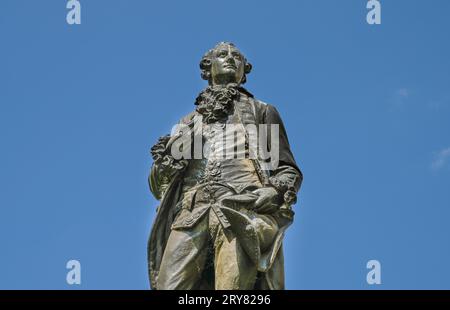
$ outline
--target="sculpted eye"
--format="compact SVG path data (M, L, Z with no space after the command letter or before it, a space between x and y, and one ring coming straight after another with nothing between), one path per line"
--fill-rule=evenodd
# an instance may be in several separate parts
M218 53L218 57L221 57L222 58L227 56L227 51L221 51Z

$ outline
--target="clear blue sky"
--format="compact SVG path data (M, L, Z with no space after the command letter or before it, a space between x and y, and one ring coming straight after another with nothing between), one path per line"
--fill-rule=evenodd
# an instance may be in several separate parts
M193 109L193 101L205 83L200 77L198 63L204 52L219 41L234 41L255 67L246 86L257 98L275 105L285 121L293 151L305 176L296 211L296 220L287 233L285 246L287 289L450 289L450 17L450 2L446 0L382 0L382 24L374 27L366 24L366 0L326 1L283 1L239 0L217 1L82 0L82 25L70 27L66 22L66 1L0 0L0 288L37 289L77 289L66 284L66 261L77 258L82 264L82 289L147 289L146 243L157 203L148 191L147 176L152 161L148 151L159 136L169 132L176 120ZM382 285L376 287L366 284L366 262L372 259L380 260L382 267Z

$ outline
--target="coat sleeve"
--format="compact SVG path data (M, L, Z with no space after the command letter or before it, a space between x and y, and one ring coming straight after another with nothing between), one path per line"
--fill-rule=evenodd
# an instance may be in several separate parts
M177 139L181 138L190 140L190 135L188 132L184 135L178 135L187 127L192 126L192 120L195 114L193 111L179 121L175 130L171 135L167 135L160 137L158 141L151 149L151 151L153 162L148 181L150 189L156 199L160 200L167 190L168 187L176 175L182 174L189 162L185 159L174 159L170 152L170 145Z
M156 200L161 200L162 196L167 188L167 187L169 183L166 179L166 181L161 177L159 171L158 173L158 169L157 164L153 163L148 179L150 190L154 196Z
M279 135L278 134L279 142L278 146L279 148L279 161L278 166L274 167L274 169L269 172L269 183L277 190L284 201L289 205L296 203L296 196L303 180L303 175L296 162L292 153L284 124L279 113L275 107L271 105L267 105L263 115L263 123L269 125L278 125ZM272 134L268 134L269 144L268 148L272 148L274 141L271 141ZM268 126L269 132L272 126Z

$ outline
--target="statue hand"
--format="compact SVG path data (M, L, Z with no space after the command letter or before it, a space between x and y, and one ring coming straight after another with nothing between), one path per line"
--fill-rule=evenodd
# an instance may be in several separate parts
M162 159L157 165L160 175L169 179L170 179L176 174L184 171L188 164L188 161L184 159L179 160L175 160L171 155L165 155Z
M270 214L278 210L279 206L277 202L278 199L279 201L279 195L277 191L273 188L271 187L264 187L255 190L252 192L259 196L255 203L254 209L257 213L264 214Z

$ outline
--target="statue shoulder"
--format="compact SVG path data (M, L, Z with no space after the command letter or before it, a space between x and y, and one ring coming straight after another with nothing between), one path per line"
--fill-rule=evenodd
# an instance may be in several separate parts
M264 116L268 113L277 113L277 110L274 105L271 104L256 98L252 98L253 104L254 105L256 114L260 116L261 117L266 117Z
M188 124L193 121L194 116L198 113L195 110L191 112L180 119L179 124Z
M283 122L282 121L281 116L277 108L273 105L255 98L253 98L253 104L256 117L257 117L258 123L274 123L278 124Z

